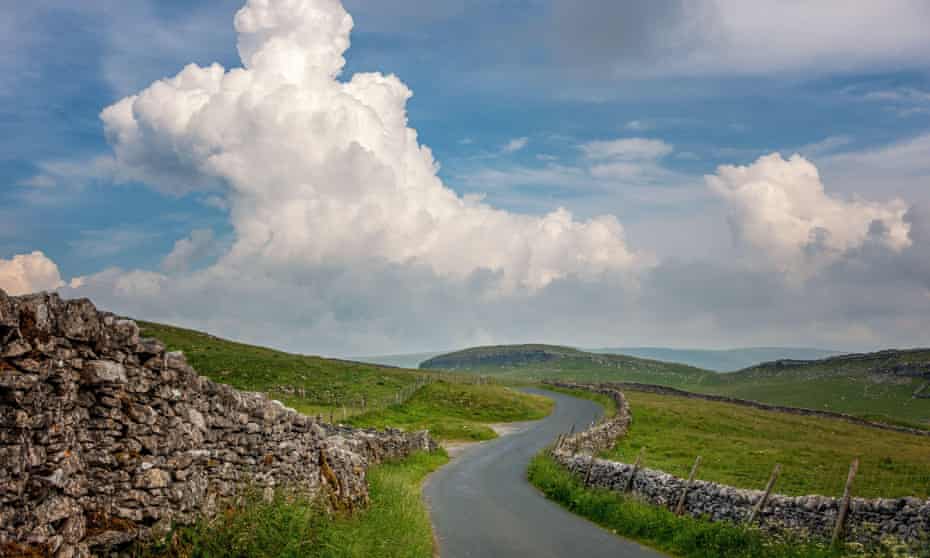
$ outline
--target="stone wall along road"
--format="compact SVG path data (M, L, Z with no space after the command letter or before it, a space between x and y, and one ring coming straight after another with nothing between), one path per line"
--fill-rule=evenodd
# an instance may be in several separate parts
M51 293L11 298L0 290L0 555L31 551L62 558L86 556L165 531L172 522L186 523L203 514L214 514L220 499L235 496L247 485L268 491L281 485L324 497L336 509L363 506L368 498L366 474L369 464L436 446L426 433L364 431L329 425L297 413L260 394L242 392L197 375L180 353L167 352L160 341L140 338L136 323L96 309L89 300L63 300Z
M611 384L590 385L561 382L549 382L558 387L589 390L610 395L617 405L618 414L588 430L566 437L553 450L552 455L563 466L587 479L589 485L624 492L633 474L632 495L646 502L669 508L675 507L688 481L660 471L647 468L635 469L634 465L596 458L596 454L609 448L635 424L635 419L622 392ZM844 530L846 540L873 546L892 543L902 543L913 548L926 548L930 543L930 501L916 498L878 499L852 498ZM815 495L793 497L775 494L771 496L758 516L758 526L775 533L793 533L804 537L831 538L840 507L840 498ZM685 503L684 513L714 521L745 522L764 491L742 489L697 479L690 487Z

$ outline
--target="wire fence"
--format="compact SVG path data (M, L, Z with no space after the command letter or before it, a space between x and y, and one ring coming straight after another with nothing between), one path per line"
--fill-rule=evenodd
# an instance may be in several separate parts
M491 377L469 374L447 374L425 373L416 376L414 381L404 385L395 391L384 393L373 389L371 393L347 395L328 390L318 391L301 387L279 386L268 390L268 395L301 412L331 423L343 421L353 416L386 409L392 406L403 405L413 398L420 389L428 385L439 382L462 385L487 385L498 384L497 380Z
M802 464L803 458L794 461L761 459L749 462L743 461L740 466L735 466L733 460L724 455L705 452L696 479L747 489L763 489L775 464L781 464L781 471L775 487L775 493L791 496L816 495L838 497L844 493L851 457L838 456L834 459L812 458ZM914 497L922 499L930 498L930 462L897 460L893 458L865 455L858 456L860 464L853 488L853 496L865 498L893 498ZM651 455L647 446L643 466L665 472L681 478L687 477L694 456L686 456L683 451L676 453L672 459L667 455ZM643 447L630 445L610 457L631 464Z

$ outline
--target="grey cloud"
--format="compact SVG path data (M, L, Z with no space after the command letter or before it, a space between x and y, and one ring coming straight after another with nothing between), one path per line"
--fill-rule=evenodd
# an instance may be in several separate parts
M570 0L555 0L551 8L552 42L556 55L569 62L584 65L611 64L632 60L640 64L692 49L704 40L704 24L710 20L706 14L712 13L712 4L703 0L692 2L684 0L657 0L646 2L634 0L592 0L581 3Z
M899 253L880 242L868 242L849 252L803 284L793 283L781 274L732 262L670 260L661 262L631 287L626 277L608 272L595 279L567 276L536 292L502 296L494 294L501 275L481 269L462 279L441 278L424 265L369 262L352 267L303 267L278 270L213 267L198 273L134 278L124 272L110 272L86 279L84 286L71 294L90 295L104 307L138 317L181 324L240 339L307 353L338 355L447 349L485 343L548 342L583 346L646 343L679 346L731 347L759 344L805 344L857 350L926 344L925 333L930 327L930 215L924 207L908 213L915 243ZM144 286L158 283L159 289L128 288L132 280Z

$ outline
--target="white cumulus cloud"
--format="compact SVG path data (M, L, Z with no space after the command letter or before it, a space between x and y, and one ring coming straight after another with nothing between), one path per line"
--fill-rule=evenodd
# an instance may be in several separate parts
M40 250L27 254L14 255L10 260L0 259L0 288L10 295L19 295L48 290L54 290L64 285L61 278L57 265Z
M912 244L909 235L910 225L905 221L908 205L899 199L883 202L874 202L856 198L846 200L827 193L816 166L801 156L795 155L786 160L778 152L760 158L749 166L719 166L716 175L706 176L707 185L728 204L731 214L731 223L740 241L761 252L761 259L771 262L780 270L796 276L803 277L836 260L848 251L862 247L867 241L872 240L898 252Z
M635 269L639 257L625 243L623 227L612 215L579 221L563 208L538 218L498 210L476 199L459 197L437 178L438 164L407 122L406 103L413 93L395 76L364 72L340 79L353 22L338 0L250 0L234 18L243 68L188 65L175 77L161 80L103 110L101 117L122 172L172 193L216 188L227 196L237 240L222 260L225 265L263 266L272 269L319 265L347 265L368 260L426 265L441 276L465 277L481 269L498 273L505 288L539 289L558 277ZM524 145L519 137L514 150Z
M176 241L172 250L161 262L161 267L168 272L187 271L196 262L210 256L216 247L213 231L209 229L197 229L191 232L190 236Z

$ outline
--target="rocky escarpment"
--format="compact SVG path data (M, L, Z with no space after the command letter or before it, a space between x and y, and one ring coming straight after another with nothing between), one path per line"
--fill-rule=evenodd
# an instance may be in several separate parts
M622 392L611 385L589 385L560 382L550 382L559 387L588 390L610 395L618 405L618 415L593 426L590 430L562 438L551 451L552 458L585 480L587 485L622 492L629 490L634 497L656 506L675 507L684 491L688 489L683 512L692 516L716 521L745 522L763 495L763 491L741 489L712 482L697 480L690 484L684 479L656 470L598 458L593 455L611 447L619 437L625 435L633 419ZM852 498L845 526L846 540L861 543L870 547L901 543L913 548L927 549L930 544L930 501L917 498L877 499ZM826 539L831 536L840 508L840 499L816 495L795 497L772 495L756 516L759 527L775 534L790 534Z
M131 540L156 534L174 523L187 523L202 514L212 515L221 499L236 495L246 486L268 489L284 486L324 497L333 508L353 508L367 502L366 470L371 463L435 447L427 434L363 431L329 425L294 412L260 394L242 392L199 376L186 362L182 354L167 352L159 341L140 338L136 323L98 310L87 300L62 301L56 294L9 297L0 290L0 555L31 551L63 558L101 553Z
M763 363L745 370L744 372L756 371L762 373L767 371L772 372L795 369L812 368L834 369L842 371L864 371L871 374L923 378L930 379L930 349L914 349L904 350L890 349L869 353L854 353L835 356L817 360L782 359Z

